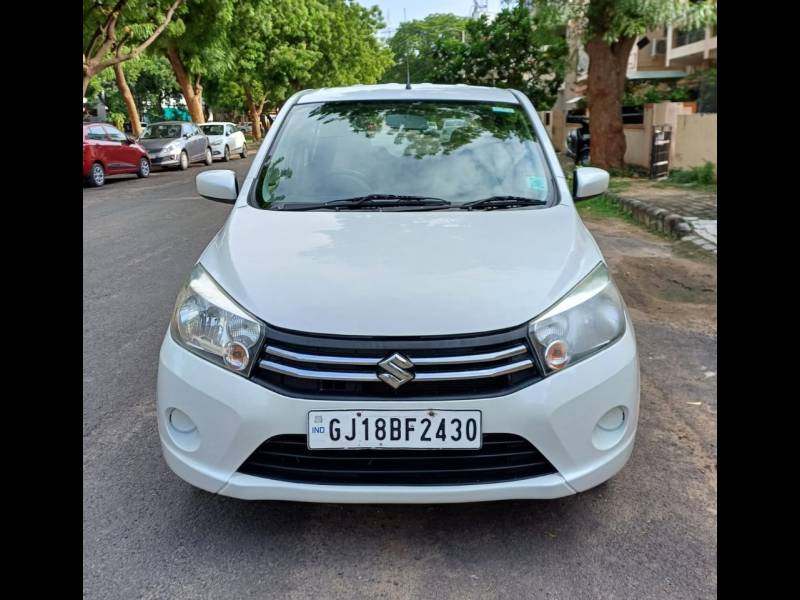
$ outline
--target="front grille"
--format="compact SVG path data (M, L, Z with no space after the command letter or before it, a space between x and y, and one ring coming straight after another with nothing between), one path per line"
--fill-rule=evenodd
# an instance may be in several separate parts
M479 335L393 338L373 337L347 337L303 334L268 327L267 338L253 374L253 380L281 394L301 398L378 400L387 399L457 399L491 397L511 393L542 378L527 340L527 325L507 330ZM404 370L414 378L395 389L380 378L388 372L378 364L398 352L414 365Z
M396 485L462 485L510 481L555 473L557 469L529 442L518 435L497 433L483 434L483 447L478 450L400 450L378 449L336 450L311 450L307 449L306 434L277 435L264 442L238 469L241 474L300 483L325 484Z

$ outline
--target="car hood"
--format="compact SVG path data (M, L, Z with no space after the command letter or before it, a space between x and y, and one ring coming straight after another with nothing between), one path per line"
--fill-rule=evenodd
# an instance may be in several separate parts
M178 141L182 138L152 138L150 139L139 139L138 143L148 150L159 149L173 142Z
M449 335L490 331L520 325L551 306L603 259L596 244L571 206L561 205L546 209L476 211L381 212L343 211L280 212L244 207L233 209L227 222L202 254L200 262L224 289L247 310L273 326L311 333L386 336Z

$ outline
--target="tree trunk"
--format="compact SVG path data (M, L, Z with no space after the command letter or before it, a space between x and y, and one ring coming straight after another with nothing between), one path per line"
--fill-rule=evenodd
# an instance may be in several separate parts
M133 137L138 138L141 134L141 122L139 113L134 99L126 80L123 69L122 63L118 63L113 66L115 74L117 86L125 104L131 124L131 130Z
M586 50L589 56L588 85L588 97L591 164L604 169L614 168L619 169L623 167L626 148L622 116L622 104L628 59L636 38L623 38L610 45L599 36L587 41Z
M247 88L245 92L250 119L252 126L252 133L254 140L259 141L262 135L260 120L261 110L264 103L258 104L254 98L252 92Z
M205 123L205 119L203 113L201 99L197 97L196 90L197 88L202 95L202 87L198 82L196 86L192 83L190 76L186 71L178 54L176 48L170 47L166 49L165 53L173 69L185 100L189 114L194 122L200 124Z
M84 73L83 80L83 95L84 99L86 97L87 89L92 77L88 76Z

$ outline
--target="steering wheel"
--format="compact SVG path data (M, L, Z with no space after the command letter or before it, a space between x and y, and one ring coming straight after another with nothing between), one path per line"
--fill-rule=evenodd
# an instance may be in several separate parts
M362 174L356 171L348 169L341 170L330 172L327 176L329 185L330 183L332 188L337 186L331 183L337 178L349 180L351 182L355 182L358 187L363 188L365 195L372 192L372 187L370 184ZM350 193L348 185L348 191Z

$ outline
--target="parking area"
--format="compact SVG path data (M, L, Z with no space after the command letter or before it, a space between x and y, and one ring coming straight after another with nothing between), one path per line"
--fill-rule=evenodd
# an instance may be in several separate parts
M102 188L83 189L84 246L84 597L91 598L566 598L707 598L716 596L716 264L709 258L684 256L671 242L613 217L587 221L609 263L634 320L641 361L641 412L636 445L630 463L609 483L579 495L556 500L444 505L345 505L239 501L209 494L185 484L170 471L161 457L154 411L158 352L179 287L199 254L224 222L231 206L199 198L193 180L203 169L232 168L243 179L256 150L248 158L180 171L153 172L149 178L111 177Z

